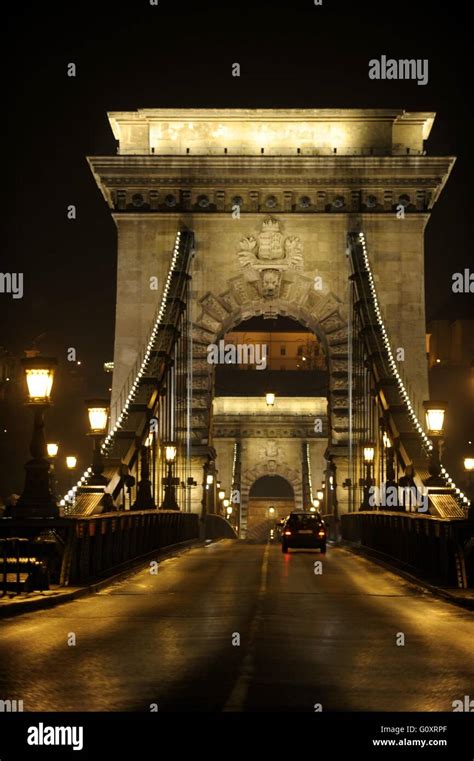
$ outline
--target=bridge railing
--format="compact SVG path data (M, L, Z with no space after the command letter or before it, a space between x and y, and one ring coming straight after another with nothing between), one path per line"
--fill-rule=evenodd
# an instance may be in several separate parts
M225 538L234 539L238 538L234 529L227 519L222 516L215 514L207 513L204 520L204 524L205 538L211 540L221 539Z
M22 552L32 558L39 558L47 567L49 582L65 586L86 584L126 569L133 561L164 548L198 539L200 534L199 515L177 511L149 510L116 512L94 516L70 516L58 519L0 519L0 537L4 538L20 536L27 540L29 546Z
M443 519L432 516L409 513L395 513L387 511L362 511L357 513L350 513L341 515L341 533L344 540L374 551L378 555L388 559L418 577L425 578L445 586L464 588L473 585L473 555L469 540L474 533L474 526L471 521Z

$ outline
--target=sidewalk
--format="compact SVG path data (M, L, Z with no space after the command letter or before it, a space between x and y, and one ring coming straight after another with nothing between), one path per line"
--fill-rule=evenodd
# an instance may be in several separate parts
M107 586L116 582L141 569L149 560L164 560L170 557L176 557L188 551L205 545L209 540L196 539L156 551L133 561L124 569L118 573L85 586L69 587L61 587L57 585L51 585L49 590L11 596L7 594L0 598L0 619L12 616L52 607L56 605L71 601L80 597L92 594Z
M347 541L343 540L339 546L346 551L361 555L385 568L387 570L401 576L424 592L428 592L449 602L466 608L470 610L474 610L474 588L464 589L438 586L416 576L402 568L392 563L387 559L376 551L366 547L353 545Z

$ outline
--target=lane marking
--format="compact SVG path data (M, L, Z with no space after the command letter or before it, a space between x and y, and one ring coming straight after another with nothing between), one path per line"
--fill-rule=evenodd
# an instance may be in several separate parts
M253 679L255 671L256 636L263 618L263 601L267 591L267 586L268 568L270 544L266 544L262 561L259 589L257 595L257 601L255 613L250 625L248 639L248 644L240 667L240 671L233 688L222 710L224 712L242 712L250 685Z

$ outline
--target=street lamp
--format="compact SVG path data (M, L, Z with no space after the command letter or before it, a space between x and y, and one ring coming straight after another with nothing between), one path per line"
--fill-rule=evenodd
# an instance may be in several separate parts
M213 484L214 478L213 474L207 474L206 477L206 488L209 489L209 487Z
M49 458L54 459L57 455L59 447L57 443L48 443L47 446L47 453Z
M68 470L69 474L69 491L72 492L73 486L73 473L77 465L77 457L72 455L66 457L66 466ZM75 500L75 496L74 492L70 498L71 505L74 505Z
M176 457L176 445L168 443L164 445L165 455L165 459L167 463L173 463Z
M228 510L230 503L229 499L225 498L223 501L223 505L226 511Z
M271 392L267 392L265 396L266 404L269 407L274 406L275 400L275 394Z
M53 358L48 358L38 356L22 359L21 362L25 373L28 392L28 400L28 405L49 406L55 371L57 366L57 360Z
M463 462L464 466L464 469L467 474L467 493L470 501L469 514L469 519L474 521L474 501L473 484L474 462L474 457L470 456L465 457Z
M102 475L104 468L104 464L101 449L101 442L106 433L109 414L109 403L107 399L90 399L85 402L87 407L89 422L89 429L88 436L93 437L94 441L93 459L92 466L92 475L88 480L88 486L99 486L104 487L108 484L108 480Z
M448 406L446 402L425 401L423 404L425 411L426 424L429 437L430 436L442 436L444 429L444 425L445 413Z
M55 466L54 462L56 457L58 453L59 445L52 442L47 444L47 452L50 459L50 470L51 490L52 494L56 497L56 487L55 470Z
M396 487L397 485L395 481L394 454L394 450L391 439L385 430L383 432L383 444L385 452L385 467L386 489Z
M139 510L156 509L156 505L154 501L152 482L150 478L150 451L153 444L153 434L149 433L144 442L140 447L140 481L138 482L135 501L131 507L135 510ZM186 496L186 484L182 482L184 501Z
M226 490L220 489L218 493L218 496L219 500L224 500L225 496L225 491Z
M426 426L428 435L432 440L432 447L429 468L430 477L425 481L426 485L437 486L444 486L444 482L441 476L440 452L444 430L445 414L448 406L447 402L429 401L425 401L423 405L425 412Z
M317 499L321 501L323 500L324 496L324 492L322 490L318 490L316 493Z
M375 450L373 445L365 445L363 449L363 453L364 463L367 465L372 465L374 460Z
M363 460L365 467L365 474L363 496L363 500L360 510L369 510L373 507L370 503L372 480L372 470L375 454L375 446L371 443L366 443L363 448Z
M53 358L36 356L22 359L21 362L25 373L28 395L26 404L34 409L34 418L33 433L30 446L30 451L32 458L25 466L26 474L24 491L12 511L12 517L56 517L60 514L51 490L50 463L48 456L47 444L44 431L44 417L45 411L50 405L50 400L57 360Z
M313 505L315 509L319 508L320 504L320 500L318 499L313 499Z
M176 501L175 491L175 487L179 480L173 477L173 465L175 461L177 452L176 445L172 442L166 442L163 446L165 459L167 466L167 473L164 492L164 499L160 509L169 510L179 510L179 507Z

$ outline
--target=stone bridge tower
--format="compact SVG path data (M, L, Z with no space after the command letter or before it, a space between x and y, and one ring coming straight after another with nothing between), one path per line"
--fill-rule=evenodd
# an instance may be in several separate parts
M453 157L428 157L423 147L435 118L433 113L408 113L401 110L326 110L274 109L263 110L145 109L134 112L113 112L108 115L117 144L117 155L89 157L90 166L118 227L117 295L112 406L117 397L148 331L166 277L176 232L185 223L197 237L193 276L193 449L197 462L208 445L212 387L211 369L206 360L206 347L244 319L256 315L293 317L316 333L325 350L329 373L328 424L324 444L339 466L338 484L344 480L348 425L348 274L346 233L362 229L366 234L384 320L406 381L419 402L428 397L425 333L424 232L431 211L454 163ZM149 287L153 278L158 278L158 291ZM339 493L340 508L344 511L344 493Z

